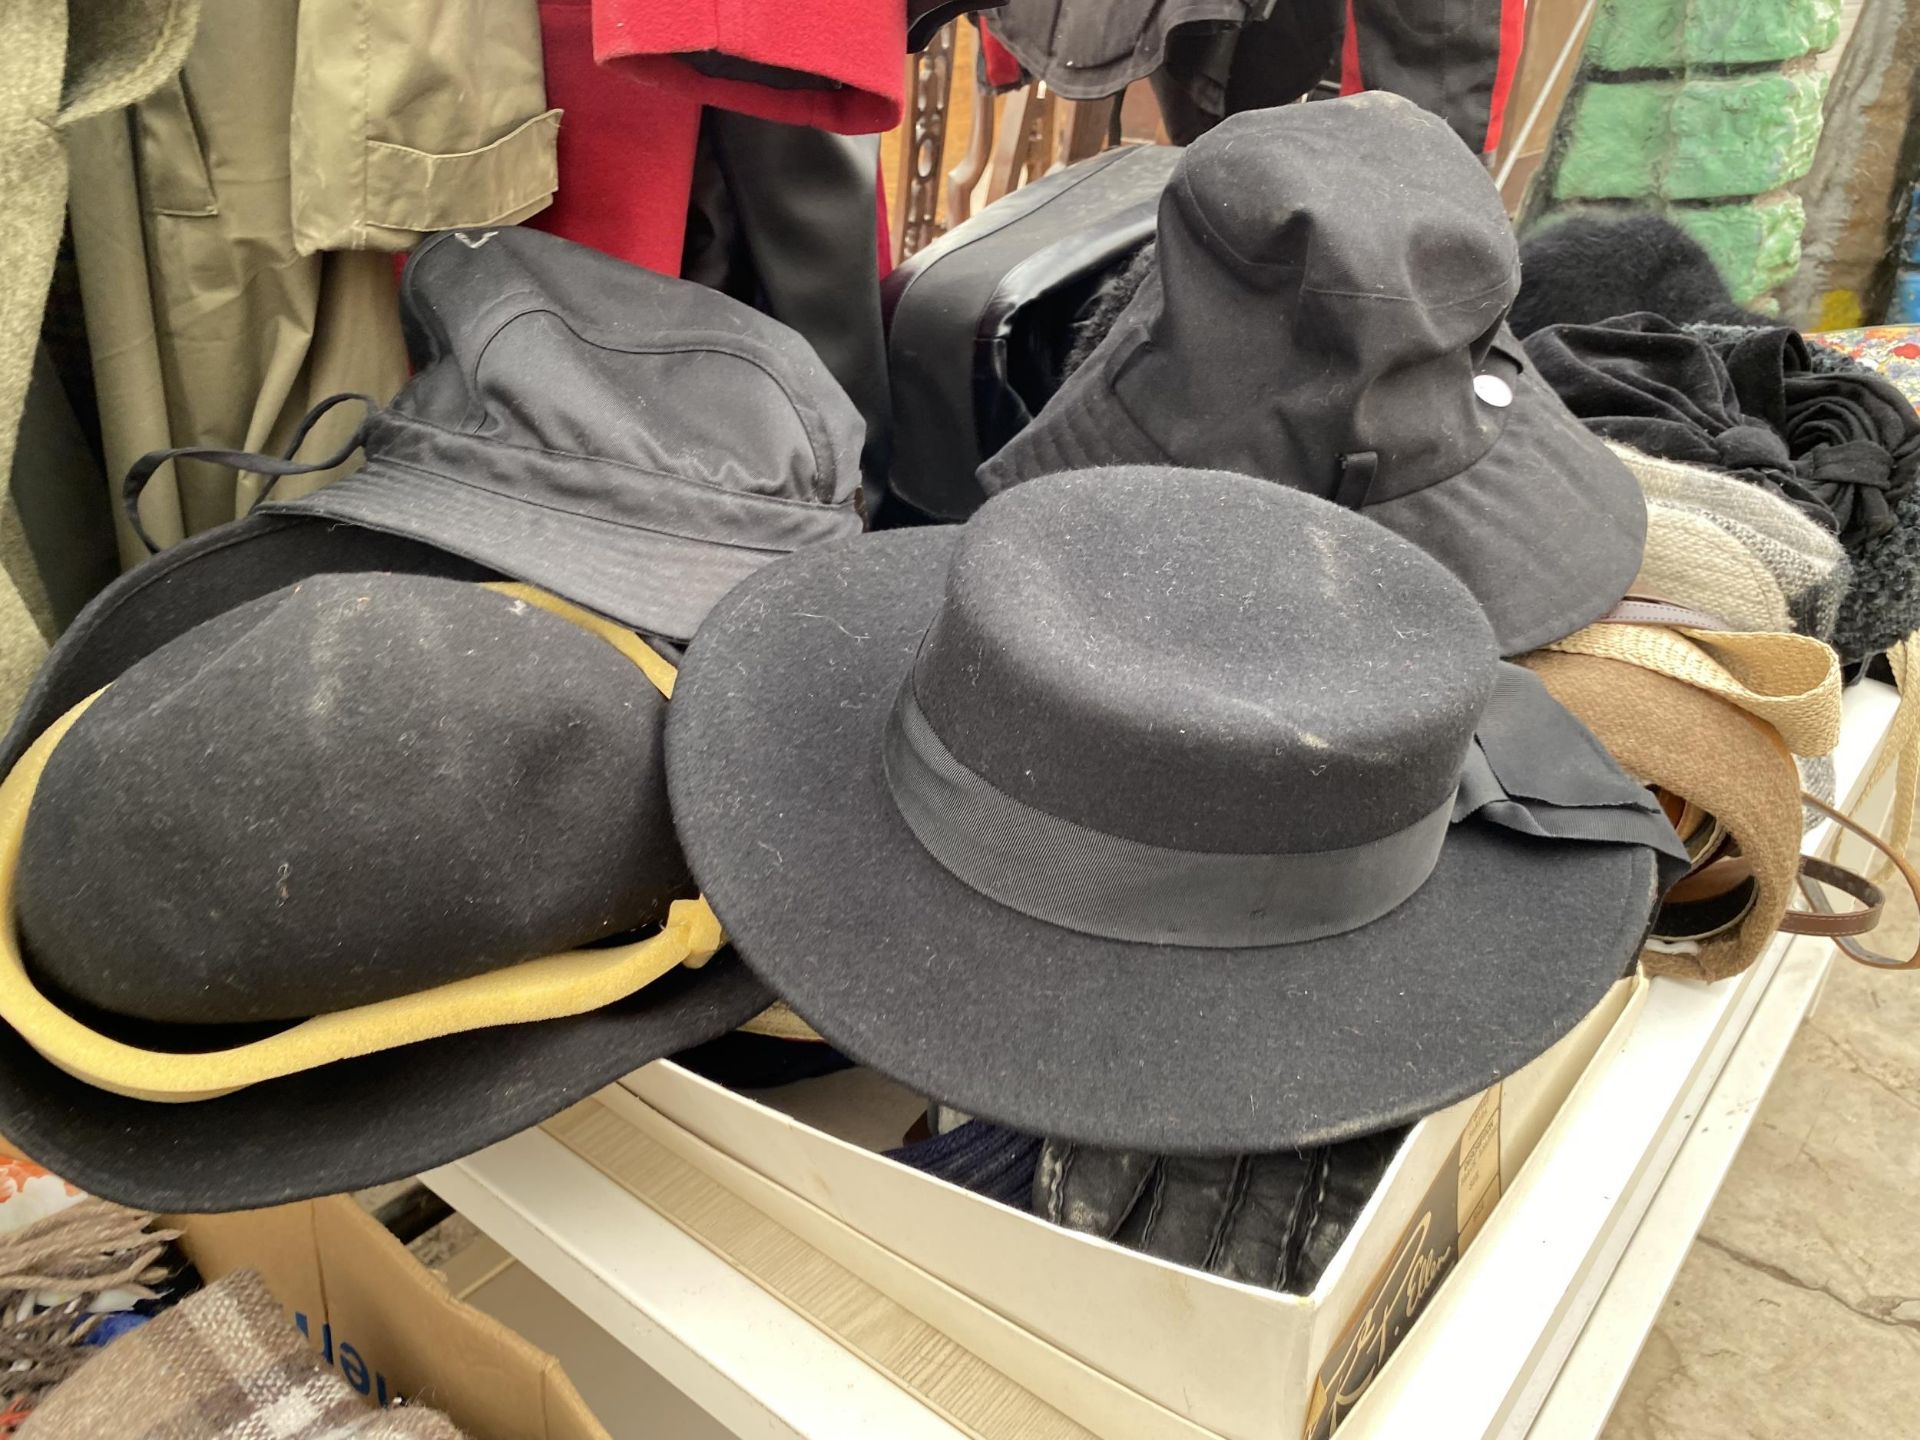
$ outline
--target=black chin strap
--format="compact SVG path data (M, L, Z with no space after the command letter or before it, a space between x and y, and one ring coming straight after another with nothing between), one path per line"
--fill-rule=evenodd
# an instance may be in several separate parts
M323 472L345 462L362 443L362 431L359 427L336 453L319 461L301 462L292 459L317 423L329 412L345 401L360 401L371 412L379 408L373 398L357 392L341 392L320 401L302 418L282 457L219 448L191 446L159 450L144 455L130 467L123 483L122 506L135 534L152 554L161 548L146 529L139 512L139 498L154 475L164 465L178 458L194 458L269 477L259 499L267 499L279 477Z

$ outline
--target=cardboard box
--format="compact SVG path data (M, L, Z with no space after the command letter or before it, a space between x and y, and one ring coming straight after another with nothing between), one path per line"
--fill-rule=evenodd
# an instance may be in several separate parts
M479 1236L435 1270L454 1298L500 1320L541 1350L554 1356L613 1440L734 1440L734 1435L607 1332L488 1237Z
M1071 1421L1101 1435L1218 1435L1230 1440L1292 1440L1330 1435L1435 1292L1606 1037L1644 999L1645 981L1623 981L1570 1036L1505 1083L1416 1125L1342 1250L1310 1296L1286 1296L1182 1269L990 1202L887 1160L870 1147L888 1142L919 1102L869 1077L830 1077L751 1099L664 1063L645 1068L591 1108L550 1122L548 1132L752 1275L752 1245L718 1243L701 1232L697 1214L676 1214L674 1187L649 1183L637 1153L671 1151ZM778 1294L778 1277L754 1275ZM865 1147L830 1131L864 1135ZM806 1112L810 1124L772 1107ZM820 1097L838 1087L839 1105Z
M609 1440L556 1361L498 1321L459 1301L393 1237L349 1197L339 1196L271 1209L204 1216L170 1217L168 1223L183 1229L182 1246L209 1283L241 1267L255 1269L319 1353L357 1392L382 1405L404 1397L446 1412L472 1440Z

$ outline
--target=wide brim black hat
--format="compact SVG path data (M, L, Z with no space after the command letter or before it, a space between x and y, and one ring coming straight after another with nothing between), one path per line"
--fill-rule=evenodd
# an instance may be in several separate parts
M1569 635L1600 618L1630 589L1641 561L1646 529L1645 503L1631 474L1598 436L1586 430L1531 368L1518 368L1510 383L1513 403L1499 442L1447 481L1363 507L1360 513L1398 533L1444 564L1480 601L1504 654L1519 655ZM1098 466L1173 463L1166 447L1149 437L1115 396L1089 381L1085 393L1050 408L982 471L992 493L1019 479Z
M669 787L681 840L697 879L745 960L826 1039L855 1059L962 1110L1034 1133L1169 1153L1243 1153L1328 1144L1404 1122L1476 1093L1541 1053L1589 1012L1634 962L1656 890L1655 851L1639 846L1540 845L1494 827L1455 827L1432 875L1413 898L1361 929L1301 944L1229 950L1121 943L1038 921L969 889L932 858L895 807L880 758L887 720L938 610L961 527L878 534L793 556L751 578L717 607L689 652L668 717Z
M457 1159L537 1123L645 1063L726 1033L766 1007L773 997L728 949L700 968L670 974L626 1000L588 1014L446 1036L260 1083L226 1096L175 1104L129 1098L87 1085L45 1060L16 1033L0 1025L0 1131L31 1157L91 1193L152 1209L215 1211L249 1208L384 1183ZM0 748L0 774L12 769L37 736L64 712L166 643L231 609L309 577L340 573L392 572L479 581L495 575L434 547L379 532L297 516L259 514L188 540L117 580L91 602L56 644Z
M214 1099L172 1105L132 1099L94 1088L47 1062L13 1031L0 1026L0 1133L36 1162L92 1194L149 1209L195 1213L248 1209L385 1184L461 1158L541 1122L648 1062L726 1033L770 1003L770 995L730 951L723 951L701 969L666 976L627 1001L577 1017L468 1032L313 1069Z

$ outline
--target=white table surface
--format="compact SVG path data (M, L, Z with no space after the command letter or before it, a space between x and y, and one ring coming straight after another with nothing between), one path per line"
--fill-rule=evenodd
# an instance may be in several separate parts
M1342 1440L1488 1440L1574 1440L1597 1435L1835 951L1827 941L1781 937L1749 972L1714 985L1657 979L1633 1024L1601 1053L1446 1284L1340 1433ZM963 1433L543 1132L530 1131L422 1178L529 1269L739 1436L788 1440L956 1440ZM1846 728L1836 760L1841 795L1853 794L1897 703L1891 689L1871 683L1848 691Z

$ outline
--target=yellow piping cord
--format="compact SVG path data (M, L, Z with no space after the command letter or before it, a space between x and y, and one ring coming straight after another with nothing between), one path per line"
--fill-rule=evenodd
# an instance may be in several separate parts
M20 853L32 796L54 748L104 690L87 697L48 727L0 784L0 967L0 1016L51 1063L89 1085L137 1099L180 1103L216 1097L266 1080L436 1037L507 1024L527 1023L582 1014L619 1001L679 967L704 965L725 944L721 927L703 898L675 901L660 933L622 946L558 953L409 994L307 1019L264 1039L223 1050L191 1054L151 1051L123 1043L86 1027L39 992L26 968L13 918ZM530 586L500 582L484 587L554 614L598 635L635 663L663 695L671 697L675 668L632 632Z

